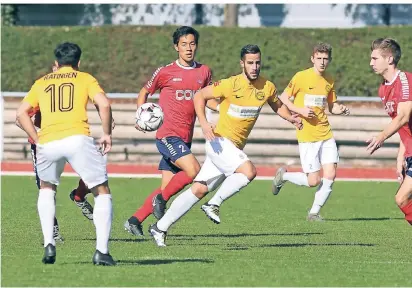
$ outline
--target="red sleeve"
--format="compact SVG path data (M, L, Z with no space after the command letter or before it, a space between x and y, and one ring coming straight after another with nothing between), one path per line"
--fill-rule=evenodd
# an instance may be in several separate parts
M164 67L159 67L153 74L150 80L146 83L145 87L149 92L150 94L154 94L157 90L161 89L163 84L162 78Z
M399 98L399 102L401 102L412 101L412 74L410 73L401 72L399 75L400 85Z
M211 72L210 68L208 69L207 80L206 85L212 85L213 81L212 80L212 70Z

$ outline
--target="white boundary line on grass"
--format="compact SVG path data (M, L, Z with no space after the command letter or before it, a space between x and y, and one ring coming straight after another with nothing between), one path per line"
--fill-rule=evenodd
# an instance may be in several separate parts
M138 174L116 173L110 173L107 175L111 178L161 178L161 174ZM353 182L359 181L360 182L397 182L397 179L383 179L375 178L377 179L361 178L337 178L336 181ZM35 176L34 172L12 171L1 171L0 176ZM61 176L68 177L78 177L77 173L69 172L64 172ZM272 180L274 177L266 176L258 176L254 179L259 180Z

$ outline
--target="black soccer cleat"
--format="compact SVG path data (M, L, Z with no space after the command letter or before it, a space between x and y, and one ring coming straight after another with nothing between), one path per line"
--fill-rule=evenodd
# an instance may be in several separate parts
M142 226L140 222L133 216L132 215L124 224L124 226L125 230L132 234L136 236L144 236Z
M166 208L166 203L167 203L163 198L161 192L159 195L158 193L155 197L154 196L152 201L153 209L153 214L155 218L159 220L160 219L164 216Z
M52 244L48 244L45 248L45 252L43 258L42 257L42 262L45 264L54 264L56 259L56 248Z
M94 265L103 266L113 266L117 265L117 264L109 253L108 254L104 254L102 253L98 250L97 249L93 257L93 263Z

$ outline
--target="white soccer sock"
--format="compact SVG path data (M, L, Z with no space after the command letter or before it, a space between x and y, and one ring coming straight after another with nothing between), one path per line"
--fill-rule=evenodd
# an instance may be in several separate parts
M213 205L219 206L226 200L235 194L241 189L246 186L247 186L250 181L249 180L244 174L240 173L234 173L226 178L218 190L215 194L208 202L208 204Z
M300 186L305 186L309 187L308 180L308 178L306 174L301 172L285 172L283 175L283 180L285 180Z
M53 235L54 221L56 209L55 204L55 196L56 192L50 189L47 188L39 190L38 202L37 204L40 221L43 234L44 238L44 248L49 244L56 245Z
M326 202L332 191L332 186L334 182L333 180L325 179L327 178L322 178L322 180L316 193L315 192L315 197L312 208L311 209L309 213L312 214L318 214L321 208Z
M108 244L111 230L112 218L112 198L111 194L100 194L94 198L95 204L93 214L93 220L96 230L96 249L100 251L101 253L105 254L109 253Z
M195 196L190 188L189 188L174 199L169 208L166 212L164 216L157 222L157 227L162 231L167 231L170 227L173 224L189 211L200 199Z

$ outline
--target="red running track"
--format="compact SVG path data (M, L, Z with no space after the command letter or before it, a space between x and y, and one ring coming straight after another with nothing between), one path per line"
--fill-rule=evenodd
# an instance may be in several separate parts
M396 172L395 168L356 168L338 167L337 172L337 178L366 179L396 179ZM142 165L120 164L108 164L108 173L125 174L160 174L155 165ZM1 165L1 171L10 172L29 172L33 171L32 165L31 163L13 162L3 162ZM278 167L266 166L257 167L258 176L273 176ZM64 172L74 172L70 166L71 165L66 165ZM291 167L287 171L301 171L301 168Z

